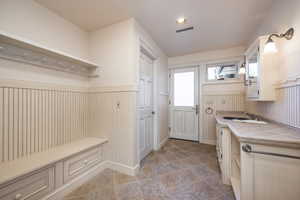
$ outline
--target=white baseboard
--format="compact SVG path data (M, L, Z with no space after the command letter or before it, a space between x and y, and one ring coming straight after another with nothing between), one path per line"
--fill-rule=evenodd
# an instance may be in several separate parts
M108 168L110 168L111 169L119 172L122 173L132 176L134 176L138 173L139 169L139 165L137 165L133 167L119 163L111 161L107 161L108 163Z
M109 161L105 161L93 167L85 173L75 178L68 183L59 188L55 191L49 195L42 199L45 200L55 200L62 199L65 195L69 193L73 190L87 181L91 179L99 173L105 169L109 168L110 164L109 165Z
M201 139L201 137L199 143L208 144L212 145L216 145L216 140L210 139Z
M61 199L67 194L71 192L78 187L94 177L99 173L104 170L107 169L111 169L119 172L122 173L133 176L137 174L139 169L139 165L134 166L136 167L131 167L123 164L110 161L105 161L103 162L98 164L90 169L85 173L75 178L66 184L59 188L49 195L43 198L43 200L56 200Z
M166 137L166 138L162 140L159 144L158 148L154 150L159 150L163 145L164 147L164 144L168 141L169 137Z

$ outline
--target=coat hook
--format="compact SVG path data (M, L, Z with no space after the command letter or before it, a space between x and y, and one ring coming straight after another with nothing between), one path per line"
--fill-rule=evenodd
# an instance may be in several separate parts
M117 102L117 107L119 110L120 106L120 102Z

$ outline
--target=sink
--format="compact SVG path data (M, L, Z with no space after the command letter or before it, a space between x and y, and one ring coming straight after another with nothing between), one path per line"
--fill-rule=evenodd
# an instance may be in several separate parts
M229 117L225 116L224 118L223 116L223 119L230 120L249 120L249 118L243 117Z

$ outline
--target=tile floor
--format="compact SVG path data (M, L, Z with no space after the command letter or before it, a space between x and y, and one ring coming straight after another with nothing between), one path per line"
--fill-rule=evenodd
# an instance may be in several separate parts
M109 169L105 170L88 182L84 184L65 197L64 200L234 200L234 196L231 187L223 185L220 178L220 174L216 159L216 155L215 146L200 144L192 142L170 139L160 151L154 152L147 156L142 162L140 172L134 177L125 175Z

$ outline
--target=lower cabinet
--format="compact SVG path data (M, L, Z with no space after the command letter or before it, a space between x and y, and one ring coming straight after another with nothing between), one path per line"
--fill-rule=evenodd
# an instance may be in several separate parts
M300 150L284 147L249 143L240 142L238 138L232 133L230 129L219 124L217 124L217 153L222 176L223 183L232 185L235 196L237 200L300 200Z
M38 171L27 176L28 177L21 178L0 188L0 200L40 200L40 199L55 190L55 185L54 179L55 174L54 167L50 167Z
M241 143L241 200L300 200L300 160L290 156L300 157L300 150L294 149L267 146L263 145L247 144ZM242 149L246 147L251 148L251 152L246 152Z
M49 163L49 165L38 170L34 170L25 175L8 182L0 185L0 200L39 200L43 199L47 196L50 195L65 184L69 182L75 178L87 172L94 166L98 164L103 160L102 155L102 145L86 149L73 155L69 157L64 158L54 163Z
M217 124L216 129L216 139L217 137L216 145L217 155L220 168L222 176L222 182L225 184L230 185L231 169L230 160L231 162L231 141L230 143L231 137L231 133L229 129L225 127L221 127L223 126L219 124Z
M95 165L102 161L102 154L101 147L96 147L98 148L91 149L77 155L71 157L65 160L63 165L64 171L63 169L64 177L64 183L66 183L71 180L85 172L90 168Z

